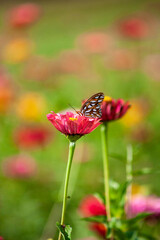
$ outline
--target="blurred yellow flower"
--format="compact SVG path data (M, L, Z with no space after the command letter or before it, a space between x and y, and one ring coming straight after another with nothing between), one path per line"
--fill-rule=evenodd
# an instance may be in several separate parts
M135 184L133 184L132 187L132 196L139 195L148 195L149 189L148 190L147 186Z
M46 104L45 100L40 94L31 92L29 93L27 93L20 97L19 101L17 102L16 109L18 116L23 119L29 121L37 121L41 119L44 114L46 110Z
M18 39L13 40L7 44L4 48L3 53L4 60L9 63L17 63L21 62L25 60L30 56L32 49L32 45L30 41L26 39L20 38Z
M126 127L132 127L136 125L137 125L142 122L144 118L146 113L145 112L142 105L142 102L135 101L131 101L131 106L132 106L125 116L119 121Z

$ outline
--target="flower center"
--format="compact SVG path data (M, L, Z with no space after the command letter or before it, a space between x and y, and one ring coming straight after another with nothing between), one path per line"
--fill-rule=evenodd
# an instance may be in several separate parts
M108 96L105 96L103 101L107 102L111 102L112 100L112 98Z
M75 121L79 118L74 118L70 117L69 120L74 121Z

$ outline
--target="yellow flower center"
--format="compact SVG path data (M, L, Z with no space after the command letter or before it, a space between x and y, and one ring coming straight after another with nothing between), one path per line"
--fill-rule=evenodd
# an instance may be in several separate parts
M105 96L104 99L105 102L109 102L112 101L112 98L108 96Z
M78 120L76 119L78 118L74 118L70 117L69 120L74 121Z

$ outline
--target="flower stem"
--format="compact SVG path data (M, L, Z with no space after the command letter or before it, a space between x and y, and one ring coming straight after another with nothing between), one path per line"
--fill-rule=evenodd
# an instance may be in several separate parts
M66 172L65 181L64 188L63 203L62 210L61 221L61 225L65 224L64 223L64 221L66 206L67 200L68 186L70 173L72 162L74 152L75 148L75 142L70 142L69 147L69 151L68 160ZM59 232L59 235L58 240L62 239L61 238L61 232Z
M110 199L109 184L109 171L108 156L108 152L107 135L107 122L104 122L101 126L101 134L102 146L103 162L104 176L104 180L105 196L105 203L107 214L108 221L112 220L111 219L110 203Z
M126 202L127 210L129 218L131 217L130 214L129 209L129 205L131 201L132 195L132 179L133 181L132 171L133 155L133 151L132 146L130 143L127 147L127 152L126 167L126 180L130 183L127 190L126 197Z

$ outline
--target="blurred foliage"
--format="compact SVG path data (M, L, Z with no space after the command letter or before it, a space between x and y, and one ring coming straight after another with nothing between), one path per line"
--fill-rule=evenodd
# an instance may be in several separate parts
M0 10L0 48L1 54L0 75L2 70L7 73L10 88L13 92L13 96L7 93L0 98L0 104L4 104L7 98L6 111L1 111L0 120L0 159L1 163L0 174L0 234L7 240L14 240L18 239L31 240L52 238L56 231L56 223L61 213L55 209L60 201L66 164L68 143L64 136L55 130L47 120L46 115L49 111L59 112L69 108L68 103L77 109L80 108L82 100L97 92L102 91L113 98L121 98L137 104L143 113L140 117L140 121L130 126L125 125L122 120L109 124L109 150L110 172L111 178L121 183L125 181L125 167L126 145L132 142L134 155L134 169L135 177L134 181L138 184L146 184L152 194L160 195L159 176L156 171L146 171L152 174L140 176L144 169L159 169L159 157L160 153L159 146L160 137L159 126L160 113L159 108L159 100L160 82L149 74L144 66L144 57L159 53L159 42L160 6L159 1L129 1L123 0L107 1L103 0L91 1L53 1L36 1L42 10L42 14L37 22L26 29L12 29L8 24L7 18L8 10L23 2L9 1L2 2ZM81 156L81 163L75 160L73 164L70 185L71 200L68 201L68 209L65 223L72 225L72 240L95 235L87 229L87 224L81 221L77 210L81 199L86 195L96 192L103 194L103 178L100 133L99 128L90 134L80 139L77 143L89 148L86 152L82 146L78 152L77 156ZM53 136L46 144L32 149L20 148L14 140L15 131L18 127L42 124L48 127ZM37 173L31 178L15 178L5 175L3 168L3 162L9 157L20 153L29 154L34 158L38 168ZM120 22L131 16L147 19L154 28L150 32L148 37L143 39L130 39L121 35L118 28ZM89 53L84 51L83 46L79 45L79 35L101 32L113 38L113 47L103 53ZM117 68L119 61L129 62L121 58L114 63L112 53L118 49L126 49L136 54L136 67L123 69ZM30 119L24 117L31 116L32 104L38 113L37 118ZM31 95L38 96L35 102L30 100L24 101L25 97ZM16 39L25 39L18 52ZM3 84L8 89L8 83ZM132 112L138 116L139 112ZM143 131L139 132L143 125ZM16 55L11 57L10 53ZM132 114L129 121L132 121Z

